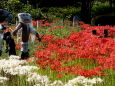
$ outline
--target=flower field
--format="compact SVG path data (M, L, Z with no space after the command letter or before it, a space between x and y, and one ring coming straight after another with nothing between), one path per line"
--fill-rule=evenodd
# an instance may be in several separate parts
M42 38L42 42L38 42L37 40L31 43L30 55L30 59L23 61L18 60L19 56L10 56L10 58L6 58L9 56L6 54L2 55L2 57L0 61L1 67L0 66L1 76L0 80L1 86L115 86L115 34L115 26L92 26L88 24L84 24L83 22L79 22L79 26L73 27L71 26L71 22L66 22L64 25L58 24L54 22L49 23L49 22L42 20L41 19L39 26L36 30L41 34ZM19 41L16 47L18 55L20 54L20 50L19 52L20 46ZM108 30L108 36L104 38L104 30ZM92 34L92 30L96 30L97 32L96 34ZM33 21L33 25L36 26L36 21Z

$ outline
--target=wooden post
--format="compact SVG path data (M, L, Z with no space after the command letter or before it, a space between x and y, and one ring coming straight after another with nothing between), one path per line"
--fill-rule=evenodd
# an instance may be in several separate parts
M18 25L18 21L16 19L16 25Z
M108 30L106 29L104 29L104 37L108 37Z
M37 29L39 26L39 21L37 19Z
M77 27L78 25L78 21L80 21L80 19L76 14L73 18L73 27Z
M97 35L97 31L96 30L92 30L92 33L93 35Z

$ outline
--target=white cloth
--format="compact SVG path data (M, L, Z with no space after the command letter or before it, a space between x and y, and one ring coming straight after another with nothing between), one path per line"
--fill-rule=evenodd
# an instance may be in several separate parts
M3 34L0 34L0 49L2 52L3 42Z
M28 52L28 51L30 47L30 43L28 42L21 42L21 51L24 52Z
M36 35L37 32L36 31L33 27L32 22L32 18L30 14L28 13L20 13L18 14L19 22L21 22L27 25L28 29L28 32L29 30L32 34ZM26 20L26 21L25 22L25 20Z
M30 14L28 13L20 13L18 14L19 22L24 22L25 24L27 22L31 23L32 22L32 18ZM25 21L26 19L26 22Z
M3 28L1 24L0 26L0 30L4 29Z
M36 35L37 32L36 31L33 27L32 23L28 23L27 26L30 32L31 33L35 35Z

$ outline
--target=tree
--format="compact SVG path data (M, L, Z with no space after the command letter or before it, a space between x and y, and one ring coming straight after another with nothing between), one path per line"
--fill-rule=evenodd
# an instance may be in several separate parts
M91 23L91 10L93 3L94 0L81 0L81 19L86 23Z

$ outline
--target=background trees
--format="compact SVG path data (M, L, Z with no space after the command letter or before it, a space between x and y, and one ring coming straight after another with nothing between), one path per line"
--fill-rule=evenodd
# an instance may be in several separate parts
M94 18L94 17L99 15L111 13L115 13L115 0L0 0L0 8L2 8L6 9L11 12L15 16L18 14L16 13L23 12L27 12L31 13L34 19L38 19L45 18L50 19L48 18L52 19L55 18L59 18L59 17L63 19L72 19L73 16L77 14L80 18L80 19L86 23L91 23L92 18Z

